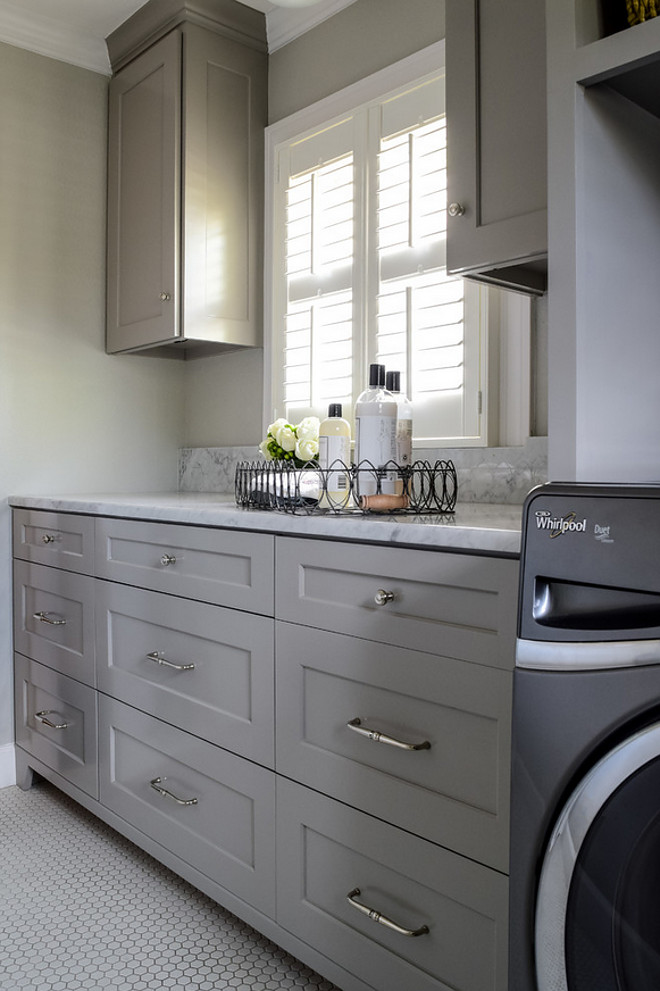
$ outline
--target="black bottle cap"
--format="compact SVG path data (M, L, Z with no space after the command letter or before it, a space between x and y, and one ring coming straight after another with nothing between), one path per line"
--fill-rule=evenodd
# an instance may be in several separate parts
M400 393L400 371L388 371L386 374L386 389L393 393Z
M342 417L342 404L338 403L331 403L328 408L328 417Z
M385 382L385 366L382 364L377 364L375 363L370 365L369 374L369 388L376 388L384 386Z

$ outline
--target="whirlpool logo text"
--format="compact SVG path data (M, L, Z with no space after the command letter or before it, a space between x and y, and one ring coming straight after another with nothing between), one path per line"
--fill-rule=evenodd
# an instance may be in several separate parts
M575 512L569 513L562 517L554 516L550 511L544 510L540 510L535 513L536 519L536 527L540 530L548 531L551 539L567 533L585 533L587 523L586 518L578 519Z

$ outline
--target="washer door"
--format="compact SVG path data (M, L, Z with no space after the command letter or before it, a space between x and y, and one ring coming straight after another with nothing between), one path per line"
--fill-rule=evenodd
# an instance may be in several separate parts
M559 817L547 848L540 879L536 912L535 943L538 990L547 991L657 991L660 987L660 722L634 735L602 759L576 789Z

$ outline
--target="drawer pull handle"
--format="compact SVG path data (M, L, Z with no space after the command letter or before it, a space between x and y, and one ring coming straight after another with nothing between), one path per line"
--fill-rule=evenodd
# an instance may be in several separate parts
M411 937L416 937L430 933L428 926L424 925L416 929L409 929L401 926L376 910L365 905L357 901L356 897L360 895L360 889L356 887L349 892L347 896L347 900L352 906L372 920L385 927L401 935Z
M408 751L412 751L427 750L431 748L431 743L427 740L415 744L398 740L379 731L363 726L359 717L356 717L346 724L349 729L375 742L383 743L394 747Z
M378 589L375 596L374 600L377 606L384 606L395 599L395 595L393 592L382 589Z
M151 660L161 665L169 667L179 671L185 671L194 670L195 667L195 663L185 664L180 664L167 660L160 651L154 651L147 653L146 657Z
M68 726L68 722L59 723L55 723L47 718L47 716L53 714L54 710L42 710L35 713L35 718L39 720L40 722L53 729L60 730L66 729Z
M160 785L164 779L157 777L150 781L150 786L161 795L171 799L181 806L192 806L198 804L198 798L182 799Z
M56 542L59 538L59 536L51 534L44 534L41 539L44 544L48 544Z
M52 626L61 626L66 625L66 619L63 618L48 612L41 611L33 614L33 618Z
M170 565L174 565L176 562L176 556L168 554L164 554L160 559L160 563L164 568Z

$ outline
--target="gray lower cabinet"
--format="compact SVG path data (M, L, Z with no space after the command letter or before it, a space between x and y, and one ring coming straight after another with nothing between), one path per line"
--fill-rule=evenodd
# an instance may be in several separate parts
M534 0L446 0L446 84L448 179L447 267L450 272L533 293L546 291L547 221L545 2Z
M281 622L277 623L277 769L307 785L419 835L504 871L508 869L509 779L500 769L507 766L510 753L511 673Z
M517 563L503 558L292 537L191 525L98 517L90 530L88 518L29 510L15 515L15 690L18 781L27 788L35 770L346 991L502 991L506 986L506 953L511 681L515 630Z
M197 870L248 903L273 917L275 904L275 866L274 845L275 779L273 773L168 725L136 709L100 695L100 802Z
M508 902L505 876L282 778L278 780L278 921L341 964L376 991L446 991L502 991L506 986L507 909Z
M88 686L21 655L15 655L14 675L16 744L93 798L98 798L97 737L97 693Z
M91 577L21 561L14 561L14 645L19 652L89 685L94 685L96 680L93 605L94 582Z

